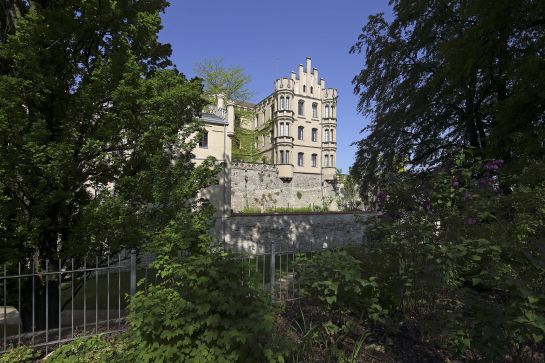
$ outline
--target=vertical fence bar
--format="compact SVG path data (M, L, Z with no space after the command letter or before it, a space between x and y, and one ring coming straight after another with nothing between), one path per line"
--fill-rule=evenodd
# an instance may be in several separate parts
M106 326L107 332L109 332L110 328L110 280L110 257L108 254L107 261L107 319Z
M48 353L48 342L49 334L48 336L49 328L49 294L48 279L49 281L48 274L48 269L49 261L50 260L46 259L45 264L45 277L46 291L45 295L46 300L45 309L46 309L45 314L46 318L45 325L45 333L46 343L45 347L46 351L46 356Z
M98 334L98 300L99 284L98 275L99 269L98 254L95 258L95 334Z
M130 253L130 295L133 296L136 294L136 250L132 249Z
M118 326L117 328L119 331L120 327L121 307L121 256L122 255L118 254Z
M83 336L87 335L86 334L87 311L87 298L86 294L87 278L87 270L86 257L84 257L83 272L84 270L83 277Z
M59 297L58 310L58 317L59 321L58 322L58 328L59 330L58 335L58 339L61 340L62 338L62 320L61 322L62 316L61 318L62 310L62 265L60 257L59 259L59 266L58 287L58 293Z
M71 262L71 272L72 270L71 279L71 337L73 340L74 336L74 288L74 281L75 283L74 274L74 268L75 268L74 264L74 260L72 257Z
M32 345L36 344L35 343L35 262L36 261L32 260Z
M4 262L3 276L4 274L3 285L3 291L4 289L3 298L3 315L4 319L3 324L3 350L6 351L7 349L7 266Z
M20 346L21 342L21 326L22 322L21 315L21 269L21 264L19 261L18 266L18 276L19 274L18 283L18 314L19 318L18 327L18 343Z
M275 256L276 258L275 251L275 244L273 240L271 243L271 248L270 269L270 287L271 301L275 302L274 301L274 294L275 274Z

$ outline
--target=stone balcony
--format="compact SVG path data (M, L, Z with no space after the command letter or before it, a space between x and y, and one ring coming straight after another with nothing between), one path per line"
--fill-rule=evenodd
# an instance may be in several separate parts
M291 136L277 136L273 139L275 140L275 145L280 146L293 146L293 137Z
M293 165L289 164L279 164L278 166L277 164L278 175L280 179L282 179L289 180L293 178Z
M336 180L336 168L334 167L323 167L322 169L322 173L325 181L331 182Z

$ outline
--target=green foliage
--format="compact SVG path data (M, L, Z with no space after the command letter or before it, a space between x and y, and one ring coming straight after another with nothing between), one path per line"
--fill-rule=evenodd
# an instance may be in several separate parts
M112 342L107 340L102 336L96 336L88 338L80 338L61 346L45 359L44 363L102 363L122 360L124 355L125 343L124 339L118 339Z
M448 0L437 3L421 0L395 0L390 2L393 7L393 17L389 22L383 14L370 16L351 52L365 55L365 66L354 79L355 92L360 96L358 109L372 120L365 130L368 136L359 142L355 169L364 199L370 187L377 187L389 173L396 173L401 169L422 170L448 159L457 144L473 147L486 157L503 159L539 157L545 153L545 127L542 119L545 96L542 91L545 86L545 58L542 51L545 40L545 26L542 15L545 11L545 2L538 0L517 1L497 0L492 7L489 0L460 1ZM523 165L512 165L520 170Z
M314 254L310 257L298 261L297 268L301 295L311 301L315 301L331 310L365 313L373 320L379 320L383 312L381 307L377 304L379 291L376 277L365 278L362 271L362 262L351 256L347 250L338 250L332 251L326 250Z
M450 350L451 354L495 361L506 354L522 361L542 344L545 334L545 217L545 161L534 162L517 177L501 174L501 161L481 161L466 153L450 166L436 171L424 177L402 174L386 186L386 192L379 196L382 215L368 225L368 247L361 256L365 262L364 276L375 276L380 287L379 305L391 312L390 317L393 326L408 325L415 326L424 339ZM509 190L503 190L502 185L508 185Z
M168 4L162 0L135 2L70 0L62 3L27 1L28 9L19 12L6 42L0 42L1 71L0 81L0 264L7 262L13 273L19 261L27 267L31 260L38 263L37 270L43 269L46 259L70 261L65 257L75 257L77 269L85 257L115 253L125 247L136 247L175 225L179 233L184 236L200 234L191 227L201 213L207 210L206 203L197 197L199 190L213 183L218 169L211 159L196 168L191 161L196 139L190 137L202 129L196 117L207 102L202 96L201 80L188 80L169 64L170 47L158 42L157 35L161 27L161 13ZM30 285L23 281L23 305L30 303ZM30 329L29 318L23 313L23 329ZM37 328L44 328L43 319L38 318Z
M0 363L27 363L36 361L39 357L39 353L35 351L31 348L23 346L21 346L11 349L4 353L0 354Z
M163 283L149 288L147 292L141 291L132 300L129 319L131 343L127 353L130 360L142 362L153 362L159 359L166 361L217 362L255 362L276 361L279 357L274 353L270 344L274 311L265 295L251 284L246 273L248 267L236 256L216 253L206 255L192 256L181 260L163 259L158 262Z
M255 207L249 207L245 208L239 213L244 214L256 214L261 213L261 208Z
M194 70L198 77L202 78L204 83L204 90L209 97L215 97L221 93L227 100L247 100L252 96L252 92L247 87L251 80L249 76L245 74L243 67L224 67L222 64L223 60L220 58L201 61L194 66Z

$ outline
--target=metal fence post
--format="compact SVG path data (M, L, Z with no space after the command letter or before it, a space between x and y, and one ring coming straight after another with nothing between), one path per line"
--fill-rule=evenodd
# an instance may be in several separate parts
M270 285L271 301L274 301L274 295L275 275L275 243L273 240L271 243L271 250L270 271Z
M136 294L136 250L132 249L130 253L130 295L133 296Z

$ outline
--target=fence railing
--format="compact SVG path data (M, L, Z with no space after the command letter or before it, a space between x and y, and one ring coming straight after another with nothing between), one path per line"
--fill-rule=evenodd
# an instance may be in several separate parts
M128 308L128 296L134 295L138 289L144 289L157 278L155 272L135 250L118 255L112 259L108 257L102 260L97 256L93 261L85 260L78 266L74 259L66 261L47 261L39 266L33 262L28 267L19 263L15 272L5 264L0 276L0 293L1 297L0 324L3 336L0 353L13 346L23 344L34 347L44 349L47 354L51 348L79 337L88 337L104 333L108 334L124 331ZM272 302L298 299L298 290L295 265L302 251L278 251L273 242L268 253L241 257L247 261L248 276L255 285L270 294ZM137 285L138 280L142 280L143 284Z

